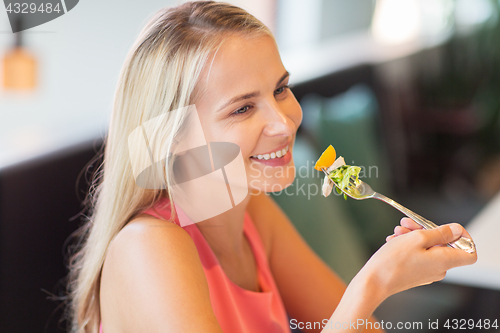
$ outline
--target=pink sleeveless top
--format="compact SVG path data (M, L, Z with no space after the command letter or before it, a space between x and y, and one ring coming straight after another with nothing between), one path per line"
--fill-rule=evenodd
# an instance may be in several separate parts
M209 289L211 304L216 317L224 333L276 333L291 332L286 311L269 266L262 241L248 213L245 211L244 224L244 233L250 244L257 265L258 279L262 292L255 292L241 288L229 279L223 270L218 260L195 223L182 227L190 235L197 249L207 281ZM143 212L161 219L170 219L170 208L168 204L168 199L164 198L156 206ZM180 225L177 215L174 223ZM99 331L102 333L102 323Z

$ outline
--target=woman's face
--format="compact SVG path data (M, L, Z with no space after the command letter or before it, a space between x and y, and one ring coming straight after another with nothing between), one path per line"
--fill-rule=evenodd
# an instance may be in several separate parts
M297 129L302 121L302 112L299 104L288 87L289 75L282 63L276 46L272 38L267 36L255 37L245 37L233 36L226 39L215 55L212 63L207 65L200 79L200 83L203 87L203 93L195 103L207 142L231 142L239 145L244 160L249 188L254 191L276 192L281 190L293 183L295 172L292 151Z

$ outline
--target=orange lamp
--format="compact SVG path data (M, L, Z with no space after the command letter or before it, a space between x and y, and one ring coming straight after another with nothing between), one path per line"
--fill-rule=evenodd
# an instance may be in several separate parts
M3 70L3 87L8 90L31 90L36 87L37 67L37 62L34 56L29 53L22 45L22 32L20 31L15 34L15 42L14 47L7 51L2 60ZM19 19L16 24L21 24Z

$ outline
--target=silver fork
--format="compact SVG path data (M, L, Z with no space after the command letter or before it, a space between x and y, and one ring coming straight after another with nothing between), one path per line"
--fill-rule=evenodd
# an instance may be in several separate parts
M363 200L371 198L380 200L392 206L415 221L425 229L433 229L438 227L437 225L421 216L417 214L398 203L382 194L376 192L366 183L358 179L355 183L351 178L349 185L346 189L340 188L335 182L330 179L329 180L346 195L356 200ZM466 251L466 252L471 253L475 252L475 245L472 240L462 237L453 243L448 243L448 246ZM323 172L328 176L328 172L323 168Z

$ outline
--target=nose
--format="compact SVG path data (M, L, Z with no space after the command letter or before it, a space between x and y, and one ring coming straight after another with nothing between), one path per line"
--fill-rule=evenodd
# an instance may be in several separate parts
M264 134L268 136L289 136L294 135L296 131L299 124L294 121L295 119L293 110L290 109L283 105L280 105L277 101L273 100L266 103L265 109L264 111L266 124L264 128Z

